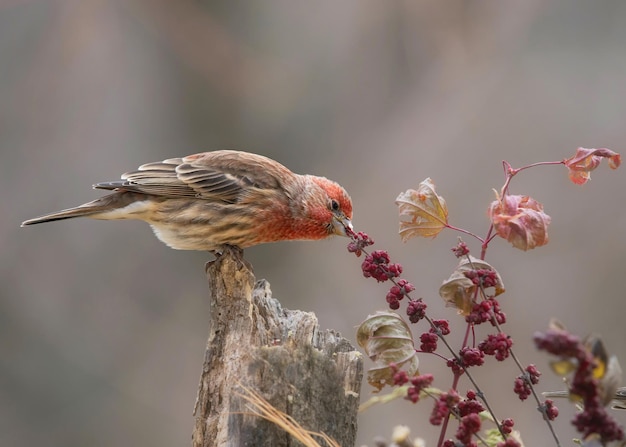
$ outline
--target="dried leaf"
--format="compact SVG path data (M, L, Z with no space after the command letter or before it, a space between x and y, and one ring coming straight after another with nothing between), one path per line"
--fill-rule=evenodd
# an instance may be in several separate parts
M465 274L465 272L476 270L487 270L495 272L496 276L496 283L492 295L497 296L505 292L505 290L502 279L498 272L488 263L470 255L469 260L465 257L460 259L460 262L449 278L443 282L439 290L440 297L445 301L447 307L453 307L458 309L458 313L465 316L469 314L474 304L474 298L478 286L469 278Z
M398 368L405 370L410 377L418 373L419 360L416 353L410 328L404 320L396 314L391 312L379 312L374 315L370 315L359 327L357 331L357 342L365 351L371 360L375 362L376 366L368 370L368 382L379 391L386 385L393 385L393 376L394 372L390 366L393 362Z
M436 194L435 186L431 179L429 177L420 183L417 190L410 189L402 193L397 197L396 202L399 208L400 222L400 229L399 231L402 241L405 242L414 237L435 237L447 224L448 210L444 199ZM404 216L408 220L401 220Z
M473 306L475 292L477 287L471 280L461 273L455 271L448 279L444 281L439 290L439 294L446 304L446 307L452 307L457 308L459 314L466 316L470 313Z
M576 184L581 185L587 182L590 178L590 172L599 166L602 158L607 158L610 169L617 169L621 163L621 155L606 148L594 149L589 149L580 147L574 156L563 161L569 172L569 176L571 181Z
M530 197L517 195L506 195L501 198L499 197L490 205L489 216L498 235L507 240L515 247L525 251L548 243L547 229L551 219L543 210L543 205Z

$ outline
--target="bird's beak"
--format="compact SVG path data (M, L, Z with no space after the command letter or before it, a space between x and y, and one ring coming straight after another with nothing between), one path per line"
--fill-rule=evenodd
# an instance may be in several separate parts
M344 236L348 236L353 229L351 221L347 217L343 216L334 216L333 221L334 233L338 235Z

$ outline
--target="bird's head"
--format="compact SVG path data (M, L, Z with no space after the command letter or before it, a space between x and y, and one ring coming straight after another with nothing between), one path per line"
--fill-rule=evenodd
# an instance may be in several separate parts
M353 227L351 222L352 216L352 201L345 189L336 183L323 177L315 177L311 176L311 178L324 192L323 204L324 210L320 210L320 216L327 227L328 235L334 234L344 236L348 236Z

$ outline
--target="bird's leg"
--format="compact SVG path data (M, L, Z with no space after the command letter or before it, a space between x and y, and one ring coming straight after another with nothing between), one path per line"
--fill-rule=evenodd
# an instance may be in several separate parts
M221 259L225 255L229 255L239 264L244 266L253 273L253 269L250 263L244 259L243 255L243 251L240 247L231 245L225 244L218 250L211 250L210 253L214 255L216 259L209 261L205 264L205 273L207 272L208 268Z
M234 258L237 259L243 259L243 249L237 246L229 245L224 245L221 252L220 256L222 256L228 253Z

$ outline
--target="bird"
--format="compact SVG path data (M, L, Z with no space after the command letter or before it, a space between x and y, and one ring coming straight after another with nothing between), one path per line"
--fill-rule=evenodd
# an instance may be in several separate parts
M352 232L352 201L345 189L337 183L324 177L296 174L278 162L262 155L234 150L217 150L142 165L136 170L122 174L121 180L94 184L92 188L114 191L107 195L85 204L24 221L21 227L47 222L79 217L107 220L136 219L147 222L152 228L157 238L171 248L181 250L197 250L221 253L225 247L234 247L240 250L264 243L297 240L320 240L335 235L349 236Z

